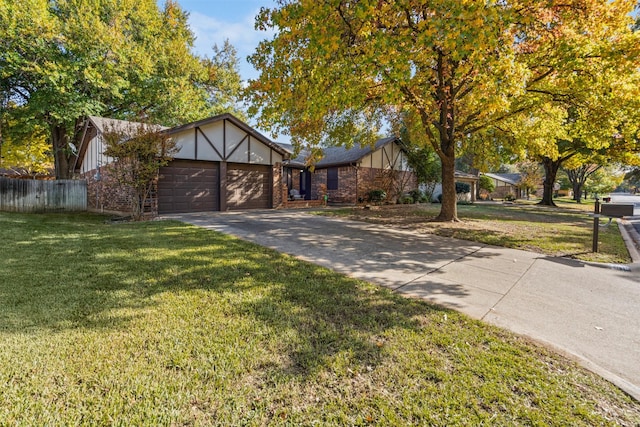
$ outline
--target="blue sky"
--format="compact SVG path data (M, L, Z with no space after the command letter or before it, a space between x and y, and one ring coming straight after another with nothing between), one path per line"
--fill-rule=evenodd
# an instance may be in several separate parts
M177 0L181 7L190 14L189 19L190 26L196 37L195 46L196 53L201 56L212 56L211 48L215 44L222 46L225 39L229 39L231 43L238 51L238 56L240 60L240 74L243 79L257 78L258 74L247 61L246 57L252 54L260 41L273 35L266 32L254 30L255 17L259 12L261 7L273 8L276 3L272 0Z

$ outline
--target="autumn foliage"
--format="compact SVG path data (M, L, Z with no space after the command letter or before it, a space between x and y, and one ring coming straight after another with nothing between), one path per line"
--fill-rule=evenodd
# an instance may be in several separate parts
M254 111L261 114L260 125L291 134L293 143L314 146L345 145L372 140L385 122L403 120L415 140L432 146L442 162L443 200L439 220L457 220L454 172L456 157L464 151L480 150L486 155L506 150L519 157L532 153L556 156L555 140L579 136L593 145L606 143L602 135L612 135L614 131L633 134L632 120L621 125L620 105L630 111L637 88L630 84L638 68L639 39L632 30L634 1L571 0L567 1L473 1L401 0L323 1L280 1L277 8L263 9L257 21L258 28L277 30L276 37L262 43L250 60L262 73L249 87ZM568 124L569 110L577 112L577 119Z

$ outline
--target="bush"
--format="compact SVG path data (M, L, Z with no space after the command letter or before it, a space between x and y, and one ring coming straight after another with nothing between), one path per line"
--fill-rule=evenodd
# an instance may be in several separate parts
M514 201L516 200L515 196L511 193L509 193L505 195L504 198L505 201Z
M374 189L376 190L370 190L367 194L369 202L375 203L379 203L385 200L387 196L386 192L384 190L378 189Z
M470 193L471 189L471 187L469 183L456 182L455 185L456 194L463 194Z
M405 195L401 197L400 197L398 201L401 204L413 204L414 202L414 198L410 195Z
M486 191L488 193L492 193L495 189L495 185L493 180L487 176L482 174L479 178L479 188Z
M414 189L409 192L409 197L411 197L413 201L411 202L414 203L420 202L423 197L423 193L418 189Z

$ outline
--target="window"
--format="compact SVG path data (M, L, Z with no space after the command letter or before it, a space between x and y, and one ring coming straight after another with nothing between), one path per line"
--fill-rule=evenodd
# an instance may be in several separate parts
M338 169L339 168L336 167L332 168L328 168L327 171L327 190L337 190L338 188Z

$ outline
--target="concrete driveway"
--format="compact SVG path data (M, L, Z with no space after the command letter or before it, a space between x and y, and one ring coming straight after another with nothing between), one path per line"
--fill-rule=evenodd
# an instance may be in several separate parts
M384 286L406 295L420 298L458 310L474 317L541 341L574 358L590 369L600 374L640 400L640 270L631 267L631 271L588 265L580 262L431 235L418 235L377 225L313 215L300 211L244 211L246 212L181 214L163 216L239 237L364 280Z

